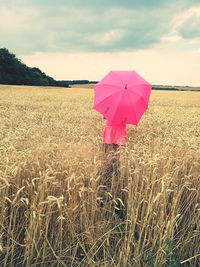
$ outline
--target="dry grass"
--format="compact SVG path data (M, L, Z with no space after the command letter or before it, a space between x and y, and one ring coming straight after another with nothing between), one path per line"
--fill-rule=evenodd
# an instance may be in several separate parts
M122 147L119 152L120 163L119 172L109 174L110 186L104 187L105 178L102 174L106 161L102 148L101 134L104 122L101 116L92 109L93 93L92 89L72 89L1 86L0 91L0 199L0 266L88 266L111 267L148 266L148 253L151 249L156 266L173 266L166 259L166 239L174 240L176 250L176 256L184 266L197 266L200 252L199 206L200 136L200 94L196 92L165 92L153 91L148 111L143 117L138 127L128 126L129 141L126 147Z

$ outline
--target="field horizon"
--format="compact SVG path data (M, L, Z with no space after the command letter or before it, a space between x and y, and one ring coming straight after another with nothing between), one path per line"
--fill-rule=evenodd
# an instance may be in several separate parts
M170 91L170 89L177 91L187 91L200 92L200 86L193 86L171 85L158 85L154 84L156 85L152 85L152 89L155 90L162 90L166 89L166 91ZM19 87L27 87L34 88L32 87L45 88L55 88L59 89L64 87L49 86L37 86L31 85L33 86L21 85L14 85L4 84L0 84L0 87ZM87 83L85 84L70 84L70 87L66 87L65 89L72 88L88 88L93 89L95 83Z

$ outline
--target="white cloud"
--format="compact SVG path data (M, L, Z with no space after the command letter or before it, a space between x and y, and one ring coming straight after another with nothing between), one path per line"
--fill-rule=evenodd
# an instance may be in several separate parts
M163 36L160 40L162 44L169 44L174 43L181 40L182 39L181 36L175 33L173 34L172 32L171 34Z
M37 21L38 17L39 19L39 14L37 10L33 8L27 8L19 7L21 8L15 7L0 7L0 32L9 34L17 32L18 33L24 33L31 30L34 25L33 21Z
M124 31L120 29L112 29L114 30L109 30L109 31L97 34L93 34L87 38L87 39L96 44L101 45L111 45L115 42L120 40L123 36L124 35Z
M173 21L173 31L175 32L184 38L189 39L196 38L200 38L200 5L196 6L194 6L184 11L176 16Z
M179 14L175 16L174 20L173 24L174 22L174 28L175 30L180 27L187 22L194 16L200 17L200 5L198 6L194 6L186 10L185 10Z

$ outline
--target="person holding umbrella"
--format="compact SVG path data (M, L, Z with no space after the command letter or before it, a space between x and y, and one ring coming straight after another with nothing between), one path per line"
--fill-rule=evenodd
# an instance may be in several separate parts
M120 179L119 156L118 147L126 144L127 138L126 125L128 124L137 125L142 116L147 109L152 86L151 84L146 81L135 71L110 71L103 79L94 86L94 108L103 115L107 122L103 132L103 139L106 157L104 169L102 177L102 182L107 191L112 188L112 178ZM117 205L116 214L123 219L126 212L119 201ZM122 199L120 196L120 192L118 199L121 198L125 204L126 198L122 191ZM126 181L120 181L120 185Z
M103 140L105 148L105 152L116 151L119 146L126 144L127 139L126 124L138 125L139 122L142 116L147 109L150 95L152 87L152 85L148 82L135 71L110 71L103 79L94 86L94 109L103 115L103 117L107 119L107 123L104 129L103 134Z

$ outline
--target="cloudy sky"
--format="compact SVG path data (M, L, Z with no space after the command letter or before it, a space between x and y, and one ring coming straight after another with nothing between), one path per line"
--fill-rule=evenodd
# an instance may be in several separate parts
M200 86L200 0L95 0L0 0L0 47L6 47L28 65L38 67L56 79L80 79L99 80L110 70L136 70L147 80L153 84L187 85Z

